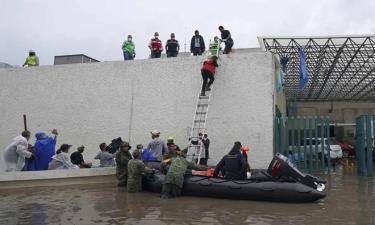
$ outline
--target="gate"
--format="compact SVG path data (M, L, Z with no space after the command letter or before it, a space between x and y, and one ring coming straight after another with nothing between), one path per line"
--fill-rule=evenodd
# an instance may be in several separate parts
M373 168L374 148L375 116L368 115L364 115L356 118L356 149L357 169L358 175L363 176L373 176Z
M330 121L329 117L301 117L275 117L275 151L286 156L301 170L311 172L326 172L330 173L332 160L330 154Z

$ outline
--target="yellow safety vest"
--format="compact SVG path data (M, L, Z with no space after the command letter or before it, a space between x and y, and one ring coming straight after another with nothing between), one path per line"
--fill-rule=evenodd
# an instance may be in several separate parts
M37 56L28 56L27 59L27 65L34 66L35 66L37 62L36 57Z

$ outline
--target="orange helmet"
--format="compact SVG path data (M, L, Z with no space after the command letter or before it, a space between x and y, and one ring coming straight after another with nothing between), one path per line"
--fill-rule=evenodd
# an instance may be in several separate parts
M248 152L249 151L249 147L245 146L243 146L242 148L241 146L241 151Z

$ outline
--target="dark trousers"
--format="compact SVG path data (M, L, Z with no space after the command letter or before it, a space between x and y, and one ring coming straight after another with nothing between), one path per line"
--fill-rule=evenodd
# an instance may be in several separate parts
M167 52L167 57L177 57L178 53L179 52Z
M128 52L123 52L124 58L124 60L133 60L134 58L134 54L132 54Z
M175 198L181 196L181 191L182 191L180 187L174 184L166 183L164 183L162 187L161 198Z
M155 51L151 51L151 58L160 58L161 56L161 52Z
M207 160L209 159L205 158L201 158L200 161L200 163L198 164L207 166Z
M232 48L234 44L235 43L231 40L227 40L226 42L225 40L225 47L223 53L224 54L229 54L232 50Z
M203 70L202 68L201 73L203 81L202 86L201 93L205 93L206 88L209 88L212 84L214 81L214 75L210 72L206 70ZM209 78L209 82L208 80Z
M198 56L202 55L202 52L200 48L195 48L192 50L193 56L195 56L200 55Z

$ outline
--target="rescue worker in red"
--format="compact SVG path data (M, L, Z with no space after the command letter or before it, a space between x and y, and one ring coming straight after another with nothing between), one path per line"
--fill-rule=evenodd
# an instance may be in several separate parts
M211 90L210 87L214 81L214 75L216 71L216 67L218 67L218 66L217 62L218 58L217 56L213 56L208 59L209 60L204 61L203 66L201 70L202 79L203 79L202 87L201 92L201 96L205 96L205 91L209 91Z
M161 40L159 38L159 33L157 32L155 32L154 36L151 40L148 47L150 48L151 52L151 58L159 58L161 57L161 53L163 50L163 48Z

